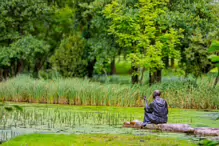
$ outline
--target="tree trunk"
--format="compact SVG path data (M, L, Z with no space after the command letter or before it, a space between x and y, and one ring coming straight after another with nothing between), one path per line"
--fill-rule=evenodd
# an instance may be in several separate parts
M39 72L42 67L43 67L45 60L46 62L46 57L43 57L41 60L37 60L34 68L33 76L36 78L40 77L39 76Z
M3 79L3 69L0 69L0 83Z
M33 74L32 74L34 78L38 78L38 70L37 63L34 67L33 72Z
M17 69L18 71L17 72L18 74L23 73L24 69L24 62L25 61L21 60L19 61L18 61L17 65Z
M143 80L145 69L146 68L142 68L140 81L139 81L141 85L143 84Z
M184 133L191 134L199 136L219 136L219 128L194 128L187 124L154 124L148 124L144 127L141 127L143 123L144 122L142 122L138 120L133 120L135 121L128 122L124 122L124 123L123 127L128 128L138 128L152 130L156 130L169 132Z
M165 63L165 68L169 68L169 56L165 56L163 59L164 65Z
M6 79L7 77L6 73L6 69L3 69L2 73L3 79Z
M144 129L157 130L169 132L173 132L188 133L194 133L195 129L190 126L191 125L185 124L147 124L146 127L142 127L140 126L144 123L143 122L136 120L129 122L125 122L123 126L123 127L130 128L140 128Z
M132 74L131 78L132 80L132 84L137 84L138 82L138 68L132 65Z
M6 80L9 76L10 78L10 68L5 68L3 71L3 78Z
M96 58L95 60L88 62L87 70L88 72L88 78L92 78L93 76L94 66L96 62Z
M36 78L40 77L38 75L40 74L38 74L41 67L41 64L40 63L36 63L34 67L33 73L33 77Z
M116 70L115 59L113 59L111 63L111 73L110 74L112 75L116 74Z
M160 83L161 81L162 76L161 75L162 72L161 69L157 69L156 71L152 72L150 70L149 75L149 84L150 86L156 83Z
M175 64L175 59L173 58L171 58L171 68L174 68Z
M11 65L11 75L12 77L16 75L16 71L15 68L16 64L14 63L12 64Z

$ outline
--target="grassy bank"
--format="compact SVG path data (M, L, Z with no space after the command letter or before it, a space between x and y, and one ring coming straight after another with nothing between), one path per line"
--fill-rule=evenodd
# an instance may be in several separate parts
M131 107L136 106L136 107L145 105L142 99L143 95L147 95L149 97L155 89L160 89L163 93L163 97L167 100L170 107L179 108L212 109L219 109L219 86L212 88L212 85L214 78L207 76L199 79L195 82L190 80L181 79L165 78L161 84L157 84L151 87L146 85L142 86L134 86L127 84L123 85L117 84L103 84L96 82L92 82L88 80L84 79L71 78L67 79L46 80L40 79L34 79L27 76L19 76L0 83L0 98L8 101L21 102L45 103L56 104L83 105L108 106L126 106Z
M168 138L162 138L150 136L143 136L123 135L43 135L33 134L35 135L30 135L18 137L10 141L3 144L3 146L19 146L23 145L34 146L46 146L50 145L51 146L70 146L74 145L81 146L87 146L85 145L92 146L102 145L111 146L118 146L118 145L122 146L133 145L131 146L143 145L150 146L154 145L155 146L159 145L166 146L178 146L183 145L181 146L188 145L186 146L194 145L196 145L195 144L189 141L182 140L178 139Z

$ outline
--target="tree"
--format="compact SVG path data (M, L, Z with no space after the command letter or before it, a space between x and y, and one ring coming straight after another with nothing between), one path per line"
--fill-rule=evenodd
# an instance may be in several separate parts
M87 75L86 69L87 65L87 61L85 57L84 43L83 39L78 35L75 34L64 39L62 41L59 47L55 52L55 53L51 58L50 60L52 64L54 69L61 73L64 77L82 77Z
M112 72L113 68L115 68L115 58L118 53L119 48L116 48L116 44L113 36L108 35L107 30L107 26L109 25L109 21L105 18L103 14L103 10L106 5L112 1L110 0L96 0L92 2L88 4L89 3L84 3L80 4L80 7L84 10L82 14L84 20L88 20L87 25L86 31L86 35L84 35L87 41L87 49L86 49L88 53L88 62L93 62L94 59L95 61L93 68L95 72L95 73L100 74ZM112 64L112 68L110 68L111 63Z
M119 0L115 0L105 8L105 16L112 21L109 27L109 33L115 36L117 42L124 50L128 55L129 58L132 63L132 68L133 72L132 77L132 82L137 84L138 80L138 67L144 67L150 69L150 84L161 81L161 70L164 66L163 58L164 56L164 52L170 53L179 56L179 51L176 50L175 47L179 42L179 38L180 36L177 31L171 28L165 29L159 25L159 16L166 13L167 9L167 0L158 1L140 0L136 5L132 6L128 6L124 4ZM167 48L171 50L172 51L167 51Z
M213 63L214 63L218 70L217 76L215 80L214 87L216 87L216 86L219 81L219 41L213 41L211 46L208 51L210 53L214 53L214 55L211 55L210 58Z
M46 55L45 52L49 47L45 42L40 40L45 39L49 30L50 16L53 15L52 8L48 6L46 0L5 0L0 2L0 31L1 29L0 38L0 49L3 54L0 55L1 59L6 63L1 62L0 68L1 72L1 77L3 74L4 78L9 76L13 76L18 73L22 73L25 71L29 71L37 76L39 70L42 66L45 61L44 60ZM33 49L40 49L42 48L42 50L33 50L33 52L24 52L30 48ZM43 56L41 56L41 51L43 52ZM39 58L33 58L37 56ZM44 46L39 46L42 44ZM35 43L37 44L30 44Z
M7 47L3 47L1 48L0 49L0 81L2 81L2 80L7 78L8 77L9 77L10 60L10 55L9 55L10 53Z
M208 50L208 40L204 37L200 31L201 30L195 30L193 35L191 36L190 41L191 41L188 48L186 48L185 52L185 56L187 60L186 71L187 73L191 73L196 77L197 77L201 76L203 72L207 72L209 71L208 66L211 67L211 63L209 59L208 58L209 55Z
M54 7L53 11L54 11L53 15L50 16L50 19L47 27L42 28L42 32L43 31L47 32L43 34L42 37L44 39L49 42L49 43L51 46L51 51L50 49L51 54L53 54L56 48L59 46L62 39L69 36L70 35L74 32L75 32L75 10L67 6L60 8Z
M46 19L47 21L46 16L50 15L51 11L51 10L44 1L40 0L2 0L4 1L0 1L0 31L1 29L0 38L0 46L9 46L9 45L23 36L31 34L35 34L38 30L38 24L44 24L41 27L45 25Z
M197 77L201 75L202 73L206 73L212 69L212 66L208 58L208 51L207 51L210 46L211 42L217 35L212 33L219 28L218 27L219 20L218 17L219 15L218 6L212 5L212 1L204 0L183 0L185 1L177 0L170 0L168 7L169 10L167 14L163 19L164 25L165 23L167 27L180 28L184 30L183 32L184 38L180 40L181 44L180 49L181 54L181 58L179 63L180 67L184 69L187 75L191 73Z
M12 76L16 75L20 73L24 73L26 71L31 72L36 78L38 75L38 73L46 59L49 48L49 46L43 41L37 39L32 36L26 36L11 44L9 47L1 48L2 52L2 56L0 58L2 61L0 66L4 68L2 69L10 70L10 76Z

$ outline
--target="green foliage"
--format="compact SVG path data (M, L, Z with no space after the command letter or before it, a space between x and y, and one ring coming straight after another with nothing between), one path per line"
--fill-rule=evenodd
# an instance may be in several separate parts
M122 56L117 58L116 59L116 74L121 75L119 74L129 75L127 74L131 73L131 62L126 59L125 60Z
M76 23L75 17L76 9L74 9L67 5L62 7L57 6L56 3L59 3L58 1L54 1L53 5L49 7L52 9L52 13L50 14L45 15L46 18L43 19L45 19L47 23L39 24L37 25L39 29L39 31L38 33L41 39L43 39L49 43L51 47L51 48L48 54L50 55L48 56L52 56L60 44L62 40L70 35L74 32L76 32L75 22ZM60 4L62 2L63 4L63 1L60 1Z
M114 35L117 39L117 43L124 49L133 65L137 67L145 67L153 71L163 68L164 65L162 60L164 56L169 55L172 57L178 57L180 52L176 50L175 47L179 42L180 34L175 30L171 28L167 29L163 33L163 29L161 26L157 25L159 16L166 13L167 9L167 1L163 0L164 1L154 1L152 2L144 0L139 1L139 3L134 6L130 6L128 7L119 0L115 0L105 8L105 17L113 21L109 27L109 33Z
M1 29L0 38L0 45L8 46L9 45L14 41L21 37L25 35L32 34L36 33L38 31L38 27L37 24L41 24L45 23L41 26L44 26L47 19L44 18L51 13L50 8L51 7L47 7L46 2L41 0L4 0L0 2L0 31Z
M53 26L53 33L58 37L62 36L63 37L71 33L72 32L74 32L75 14L75 10L66 6L66 7L59 9L55 9L54 19Z
M90 2L82 3L80 4L80 8L85 10L80 14L82 15L85 26L83 35L87 40L86 50L88 55L88 61L92 61L95 60L94 68L96 74L106 74L110 72L110 64L115 58L118 53L120 47L116 46L115 41L113 36L108 35L107 30L109 24L109 20L107 20L104 16L103 10L107 4L111 2L111 0L94 0L93 2L89 3Z
M219 52L219 41L213 41L211 47L209 48L209 52L212 53L214 53Z
M185 51L186 56L187 60L189 63L187 65L187 72L192 73L196 76L196 77L201 76L202 72L205 70L206 66L211 64L208 58L209 53L208 52L207 41L203 36L200 31L195 31L193 36L191 36L191 42L189 46Z
M218 16L219 12L216 5L212 5L211 1L201 0L192 0L188 1L172 0L169 6L168 6L170 11L167 13L166 17L163 17L162 21L165 27L169 27L182 28L184 37L181 41L182 47L180 47L181 54L181 60L180 66L186 71L186 75L191 73L197 77L203 73L207 73L212 68L211 64L208 59L208 49L212 40L218 36L218 23L219 21Z
M4 47L3 47L1 48L0 49L0 63L1 61L0 66L2 68L11 66L10 65L10 54L9 56L10 53L8 48Z
M39 69L41 68L43 64L46 59L49 48L49 46L43 41L39 40L32 36L26 36L13 43L8 47L4 47L0 49L1 51L0 61L1 60L0 66L3 67L11 67L14 72L11 73L13 74L22 73L26 70L32 70L29 72L34 73L38 73ZM26 68L24 67L28 67L28 69Z
M14 43L10 45L9 50L10 48L11 58L12 59L23 60L29 64L33 69L35 65L42 60L43 60L43 56L48 53L49 47L46 43L31 36L26 36L28 37L22 37L24 38L20 39Z
M211 61L214 63L215 63L216 67L218 67L219 69L219 56L217 55L215 55L218 54L219 50L219 41L213 41L211 46L208 51L211 53L215 53L216 54L214 55L210 56ZM218 71L219 73L219 70Z
M219 81L219 55L218 57L219 49L219 41L213 41L211 46L208 51L211 53L214 53L214 55L211 55L210 58L211 60L215 65L217 67L218 73L217 77L216 77L214 86L216 86Z
M199 144L201 146L217 146L219 143L218 141L213 141L205 139L206 140L202 140Z
M48 7L46 0L5 0L0 2L0 31L1 29L0 38L0 50L1 54L0 57L1 63L0 72L1 70L0 78L5 79L8 77L15 76L16 74L26 72L33 73L34 76L37 77L38 72L42 67L46 61L49 51L49 48L42 38L47 35L47 31L46 31L49 27L50 17L52 14L52 7Z
M79 36L77 35L73 35L68 37L63 40L62 41L59 47L54 54L51 59L51 63L53 64L55 70L56 70L66 77L81 77L86 75L86 69L87 61L85 57L84 43L83 39Z
M56 68L59 73L65 76L76 76L81 77L87 74L90 78L93 74L108 74L114 72L113 64L118 56L124 56L131 65L133 76L140 75L140 70L147 69L151 71L150 75L168 66L170 60L177 63L177 69L186 71L185 76L191 73L197 77L202 75L202 73L206 73L214 67L208 58L210 52L207 51L211 44L212 40L218 40L219 33L218 29L219 17L218 5L205 0L154 0L153 2L149 0L44 0L5 0L0 2L0 80L25 72L34 73L35 78L40 70L44 73L51 69ZM66 50L78 50L73 53L64 51L64 48L75 45L69 41L74 36L73 33L78 35L73 41L80 40L77 44L82 47L74 47ZM76 66L74 58L80 59ZM55 61L59 57L66 61ZM74 54L75 58L66 54ZM34 47L34 54L30 49ZM79 52L79 57L75 56ZM44 43L45 47L40 46ZM30 36L36 40L30 39ZM127 68L125 72L129 69L128 65ZM117 69L122 73L121 69ZM84 38L82 43L81 38ZM218 58L211 58L213 60ZM69 66L72 62L74 64Z

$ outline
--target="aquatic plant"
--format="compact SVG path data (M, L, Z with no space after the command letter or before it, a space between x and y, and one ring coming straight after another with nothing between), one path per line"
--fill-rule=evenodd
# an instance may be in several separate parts
M86 105L103 106L111 106L134 107L140 107L144 106L143 95L150 96L155 89L159 89L163 92L163 97L167 100L170 107L182 108L199 109L219 109L219 85L212 89L212 85L214 82L214 77L208 76L200 78L196 81L191 79L171 78L164 78L162 84L156 84L150 87L146 85L142 86L136 85L132 85L108 84L104 84L96 82L93 82L87 79L83 79L73 78L49 80L38 79L34 79L27 76L18 76L18 77L10 79L7 81L0 83L0 98L7 101L20 102L45 103L52 104Z

